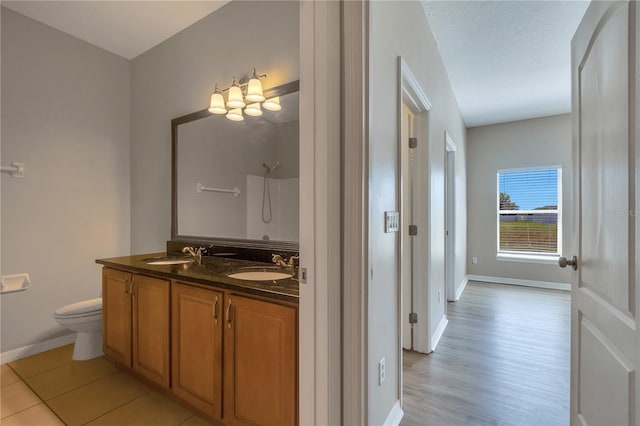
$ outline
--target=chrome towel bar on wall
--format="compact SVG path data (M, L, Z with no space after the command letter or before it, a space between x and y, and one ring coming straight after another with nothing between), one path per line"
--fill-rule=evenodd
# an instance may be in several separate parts
M13 162L12 161L11 166L6 166L0 167L0 172L3 172L10 173L12 177L17 178L23 178L24 176L24 163L18 162Z
M196 186L196 191L197 193L201 193L205 191L210 192L230 193L234 194L235 197L239 196L240 192L241 192L238 187L234 187L233 189L223 189L219 188L207 187L203 186L201 183L197 183Z

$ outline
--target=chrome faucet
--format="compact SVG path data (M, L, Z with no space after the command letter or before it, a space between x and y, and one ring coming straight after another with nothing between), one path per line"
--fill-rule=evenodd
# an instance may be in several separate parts
M202 258L202 254L205 249L201 248L203 247L199 247L196 249L192 248L194 247L185 246L182 250L183 253L188 253L188 254L196 259L197 263L201 263Z
M295 261L299 259L299 255L291 256L286 262L284 259L281 255L277 254L272 254L272 262L281 267L290 268L295 268Z

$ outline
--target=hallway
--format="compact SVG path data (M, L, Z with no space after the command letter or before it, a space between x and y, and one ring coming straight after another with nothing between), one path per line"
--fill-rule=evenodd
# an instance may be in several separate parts
M407 351L403 353L403 425L460 425L464 424L485 425L569 425L570 349L570 292L504 285L470 282L459 302L447 304L449 324L435 352L428 356Z

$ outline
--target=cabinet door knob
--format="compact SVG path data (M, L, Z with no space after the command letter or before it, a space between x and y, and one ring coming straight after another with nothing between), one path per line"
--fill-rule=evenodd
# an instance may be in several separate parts
M229 302L226 311L226 319L228 327L229 328L231 328L230 307L231 308L232 301L229 297Z
M214 323L215 324L217 325L218 321L218 303L219 299L217 295L215 297L215 301L212 310L213 311Z

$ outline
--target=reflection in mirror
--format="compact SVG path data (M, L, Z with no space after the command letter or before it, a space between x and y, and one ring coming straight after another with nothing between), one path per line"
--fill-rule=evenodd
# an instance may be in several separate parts
M220 115L201 114L197 119L187 120L174 127L174 199L173 238L189 237L234 240L285 241L298 242L299 152L298 91L280 96L281 111L263 110L263 115L258 117L246 116L243 122L234 122Z

